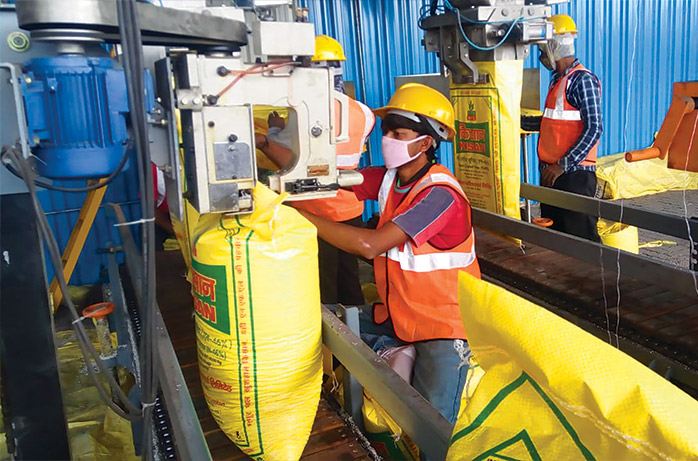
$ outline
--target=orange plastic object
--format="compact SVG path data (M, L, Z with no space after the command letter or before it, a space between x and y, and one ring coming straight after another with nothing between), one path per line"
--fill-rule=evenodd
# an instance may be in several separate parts
M551 227L553 224L553 220L549 218L546 218L541 217L537 218L533 218L532 223L541 227Z
M115 307L113 303L109 302L103 302L99 303L93 304L87 307L82 311L82 315L87 318L103 319L109 314L113 312Z
M669 157L667 166L673 169L698 172L698 130L695 129L698 121L698 82L678 82L674 84L672 101L663 123L651 147L634 151L627 152L625 156L627 162L650 159L658 157L662 159Z
M633 162L642 160L646 160L660 157L660 150L655 147L649 147L647 148L633 151L625 152L625 160L628 162Z

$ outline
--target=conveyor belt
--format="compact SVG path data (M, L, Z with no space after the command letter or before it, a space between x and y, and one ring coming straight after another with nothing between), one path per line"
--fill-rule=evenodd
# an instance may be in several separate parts
M476 250L484 275L530 299L571 315L589 325L594 325L608 341L608 329L615 343L616 320L619 312L621 316L618 331L620 337L650 352L650 361L655 357L675 365L668 377L693 395L698 395L698 294L693 299L656 286L621 275L618 286L620 290L620 305L618 310L616 267L603 267L603 279L601 264L591 264L527 243L525 255L518 247L480 229L476 229ZM674 373L678 370L682 376L680 380Z
M157 255L157 301L170 336L212 456L216 460L235 460L247 458L219 428L209 412L204 398L199 376L193 315L194 312L190 292L190 286L184 277L186 267L179 251L162 252ZM310 461L331 460L370 460L368 454L347 426L327 401L321 400L309 441L301 459Z

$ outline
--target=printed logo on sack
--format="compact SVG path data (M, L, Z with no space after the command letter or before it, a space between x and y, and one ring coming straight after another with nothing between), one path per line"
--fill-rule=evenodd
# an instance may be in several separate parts
M222 265L208 265L192 260L192 284L194 295L194 305L196 314L206 323L223 334L230 334L230 323L228 305L226 268Z
M486 122L465 122L457 121L456 144L456 153L470 153L483 155L487 157L490 157L489 134L489 124ZM468 114L468 119L471 117Z
M467 113L466 120L469 122L473 122L477 120L477 114L475 110L473 101L469 101L469 105Z

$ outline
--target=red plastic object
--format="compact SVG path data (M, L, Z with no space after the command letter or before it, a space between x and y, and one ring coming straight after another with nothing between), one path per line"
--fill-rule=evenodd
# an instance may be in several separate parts
M109 302L103 302L99 303L93 304L87 307L82 311L82 315L87 318L103 319L109 314L113 312L115 307L113 303Z
M533 218L532 223L541 227L551 227L553 224L553 220L549 218L544 218L541 217L537 218Z

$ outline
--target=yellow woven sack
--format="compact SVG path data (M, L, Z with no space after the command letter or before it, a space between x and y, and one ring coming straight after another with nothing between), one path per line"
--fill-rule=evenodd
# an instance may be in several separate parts
M280 203L283 198L259 184L253 193L256 212L245 216L202 215L196 228L193 248L192 277L199 365L204 394L213 417L224 432L244 452L255 460L296 460L300 458L311 431L320 396L322 374L321 351L321 322L316 229L295 210Z
M362 411L366 436L376 451L383 459L390 460L419 460L419 449L413 441L402 430L373 397L368 393L364 391L364 398L362 407Z
M171 211L170 218L175 235L187 267L187 279L191 284L191 248L194 229L195 229L200 215L185 197L183 200L183 207L184 219L180 221Z
M199 214L186 198L183 198L183 219L179 220L175 215L173 209L170 209L170 220L172 224L174 232L187 267L186 279L191 283L191 248L193 233L199 218ZM180 172L180 178L182 178L184 192L186 192L186 187L184 163L184 154L182 149L179 150ZM175 111L176 121L177 119L178 139L182 143L181 128L181 120L179 115L179 111Z
M460 306L467 336L476 360L485 371L471 398L462 399L460 414L453 433L447 460L520 459L557 460L597 459L601 460L670 459L685 460L698 458L697 401L654 372L617 349L550 312L496 286L461 272L459 279Z
M520 220L519 199L520 175L520 106L523 77L523 60L509 61L477 62L478 71L489 74L489 82L484 84L451 84L450 92L456 118L456 133L454 141L455 174L473 206Z
M639 254L638 238L638 228L627 224L619 223L603 219L599 219L597 223L597 229L602 242L605 245L623 250L629 252Z

